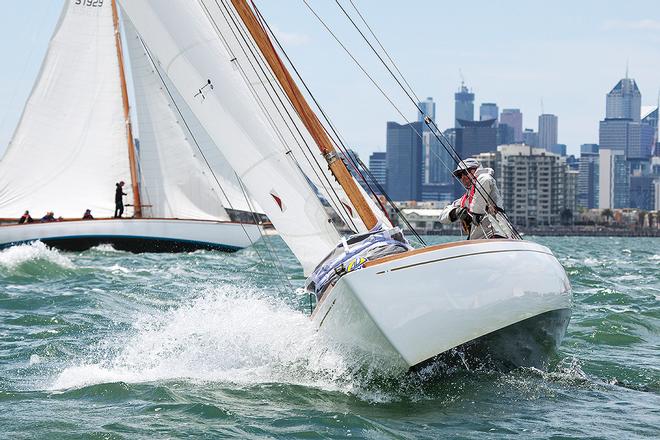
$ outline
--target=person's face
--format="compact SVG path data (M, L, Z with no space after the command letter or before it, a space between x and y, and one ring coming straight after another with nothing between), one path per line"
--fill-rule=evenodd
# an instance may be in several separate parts
M469 169L471 170L463 171L460 175L460 179L462 184L465 188L469 188L472 184L472 176L474 173L474 169Z

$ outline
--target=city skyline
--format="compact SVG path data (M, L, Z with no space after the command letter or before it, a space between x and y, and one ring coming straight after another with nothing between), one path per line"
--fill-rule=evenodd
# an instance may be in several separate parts
M542 112L557 115L560 120L558 143L567 144L569 154L579 154L579 144L598 142L598 123L604 116L604 95L629 69L629 76L635 79L642 93L642 105L655 105L660 84L657 73L660 56L660 14L652 1L637 1L632 7L621 9L614 3L590 1L577 3L562 1L547 5L531 5L514 1L506 10L489 2L478 2L469 11L454 5L439 5L423 1L414 7L402 8L392 1L374 3L356 3L413 87L419 98L433 97L436 104L436 118L441 129L452 127L454 116L454 93L458 91L463 74L466 86L475 94L474 109L487 102L495 103L500 108L519 108L523 116L523 128L537 129L537 118ZM405 122L364 79L362 75L301 2L295 7L283 7L277 2L257 3L315 94L351 146L364 158L374 151L384 151L386 121ZM39 68L63 1L34 0L29 5L19 2L8 4L1 19L0 50L5 61L0 80L0 98L5 106L0 113L0 154L10 139ZM312 6L361 59L370 58L355 32L349 28L333 2L311 2ZM387 84L386 90L400 106L408 121L416 121L416 108L398 93L376 63L366 63L368 69ZM540 22L536 17L540 14L545 18ZM504 13L515 8L516 14ZM484 34L493 38L486 42Z

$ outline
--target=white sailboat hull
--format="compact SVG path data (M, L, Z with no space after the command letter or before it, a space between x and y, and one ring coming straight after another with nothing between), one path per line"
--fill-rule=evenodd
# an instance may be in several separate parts
M0 226L0 248L39 240L50 246L66 250L83 250L101 244L110 244L117 249L135 252L179 252L200 249L214 249L228 251L235 251L249 246L260 238L259 226L252 224L243 224L230 222L172 219L98 219L85 221L81 220Z
M338 341L376 357L386 357L404 367L415 367L455 348L478 343L488 357L512 366L533 365L543 362L562 339L569 319L572 296L570 283L563 268L548 248L529 241L507 240L474 240L447 244L396 255L369 263L366 267L343 276L317 306L313 316L314 322Z

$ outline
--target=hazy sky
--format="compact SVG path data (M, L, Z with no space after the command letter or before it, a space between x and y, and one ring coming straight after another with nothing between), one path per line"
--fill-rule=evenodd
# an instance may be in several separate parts
M431 96L436 102L438 123L443 129L453 124L453 94L460 84L462 71L467 86L475 93L475 118L480 102L496 102L500 108L521 108L525 127L536 129L541 109L559 116L559 142L567 144L569 153L578 153L580 143L598 142L598 121L604 117L605 95L625 73L628 64L630 77L635 78L642 93L642 105L656 105L660 82L660 0L619 1L597 0L510 1L474 0L467 2L431 1L353 0L361 11L420 98ZM362 156L385 147L385 121L405 122L363 75L311 13L302 0L256 0L264 15L277 32L298 68L349 144L355 147ZM9 141L36 76L61 8L62 0L3 0L3 12L0 16L0 56L3 61L0 72L0 153ZM307 0L374 75L409 120L417 118L414 107L397 89L341 13L334 0ZM353 11L349 1L341 0L347 9Z

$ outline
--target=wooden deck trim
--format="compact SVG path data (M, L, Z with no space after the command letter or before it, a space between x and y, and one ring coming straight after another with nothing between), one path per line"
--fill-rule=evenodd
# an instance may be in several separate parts
M438 250L461 246L491 242L517 242L521 240L501 239L479 239L477 240L465 240L440 244L438 245L430 246L384 257L374 260L366 262L363 266L366 268L385 263L409 257L415 255Z

